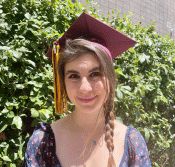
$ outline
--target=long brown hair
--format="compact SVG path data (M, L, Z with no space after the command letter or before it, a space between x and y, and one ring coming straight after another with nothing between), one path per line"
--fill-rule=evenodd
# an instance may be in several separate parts
M115 162L113 156L114 146L113 142L114 130L114 115L113 111L114 101L115 91L116 81L116 77L112 62L110 58L106 52L100 47L91 43L90 41L83 39L76 39L74 40L67 40L66 43L65 47L60 53L60 58L58 63L59 69L60 82L61 84L62 89L66 90L64 80L65 65L68 61L72 61L87 53L90 53L95 56L99 63L102 76L105 76L108 80L108 84L106 80L106 84L107 94L106 100L104 104L104 109L105 123L106 129L105 136L105 140L107 144L107 147L109 151L108 167L116 167ZM109 83L109 87L107 86Z

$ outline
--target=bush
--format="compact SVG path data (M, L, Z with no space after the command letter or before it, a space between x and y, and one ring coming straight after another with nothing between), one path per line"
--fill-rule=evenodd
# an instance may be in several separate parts
M46 52L51 46L53 41L60 37L83 11L88 11L92 15L109 24L113 27L138 41L135 47L130 49L114 60L114 65L116 73L118 77L118 84L116 88L115 110L117 111L116 118L127 125L131 125L137 128L143 135L147 141L150 156L153 166L171 166L175 163L174 159L175 145L175 117L174 113L175 109L175 46L174 41L169 38L169 36L162 37L156 33L154 24L146 27L142 27L138 24L134 25L130 19L131 14L120 19L119 14L113 14L109 15L110 19L100 15L94 7L93 3L89 3L89 8L77 2L72 4L71 0L42 0L3 0L0 4L0 96L0 133L5 135L4 140L0 139L0 166L8 166L13 167L21 165L26 147L27 142L33 131L35 124L40 121L50 123L66 115L56 115L54 111L53 86L52 67L50 59L44 56ZM69 111L73 108L70 104Z
M54 114L53 83L53 78L51 60L45 56L45 52L55 39L61 36L63 32L67 29L82 12L84 7L78 3L72 4L70 0L65 1L59 0L54 2L46 0L42 1L38 0L6 0L0 3L1 10L0 39L0 102L0 133L4 132L7 139L6 141L1 140L0 145L0 166L6 165L14 167L21 164L28 139L32 132L35 125L39 121L50 123L59 117Z
M126 16L126 14L122 20L117 14L110 22L113 27L128 35L133 38L135 38L138 42L135 47L130 49L115 60L114 64L118 78L118 85L116 89L116 100L117 104L115 109L118 113L118 117L122 118L125 124L134 126L141 132L145 139L149 148L150 158L153 166L173 166L175 162L175 112L175 45L173 40L168 36L162 37L155 32L155 25L147 25L147 27L142 27L138 25L134 25L131 23L130 16Z

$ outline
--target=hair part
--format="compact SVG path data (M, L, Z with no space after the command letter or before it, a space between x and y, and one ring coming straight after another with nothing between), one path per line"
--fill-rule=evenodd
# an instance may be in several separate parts
M106 92L106 96L104 104L104 109L105 123L106 129L105 136L105 140L107 144L107 147L109 151L108 167L116 167L115 162L112 153L114 150L113 138L114 134L114 115L113 111L114 103L115 92L116 82L116 77L112 62L109 56L108 55L100 46L92 44L90 41L83 39L77 39L73 40L67 40L66 43L65 47L60 53L60 58L58 64L60 81L62 89L66 91L65 82L65 64L69 62L73 61L83 55L89 53L93 55L98 61L100 66L100 71L102 75L106 78L105 82Z

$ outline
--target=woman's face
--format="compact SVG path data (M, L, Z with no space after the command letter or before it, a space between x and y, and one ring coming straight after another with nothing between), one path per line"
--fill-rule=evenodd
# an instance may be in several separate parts
M71 101L75 106L75 110L84 112L89 113L96 111L99 111L104 103L106 94L105 81L105 77L101 77L101 73L99 68L99 64L95 57L91 54L87 53L72 61L69 61L65 66L65 83L66 89L68 96Z

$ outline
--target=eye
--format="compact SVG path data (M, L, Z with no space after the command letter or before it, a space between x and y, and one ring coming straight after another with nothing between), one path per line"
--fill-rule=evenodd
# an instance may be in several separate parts
M91 73L90 77L97 77L101 76L101 73L99 72L94 72L92 73Z
M79 75L75 74L71 74L68 78L73 79L79 79L80 78Z

